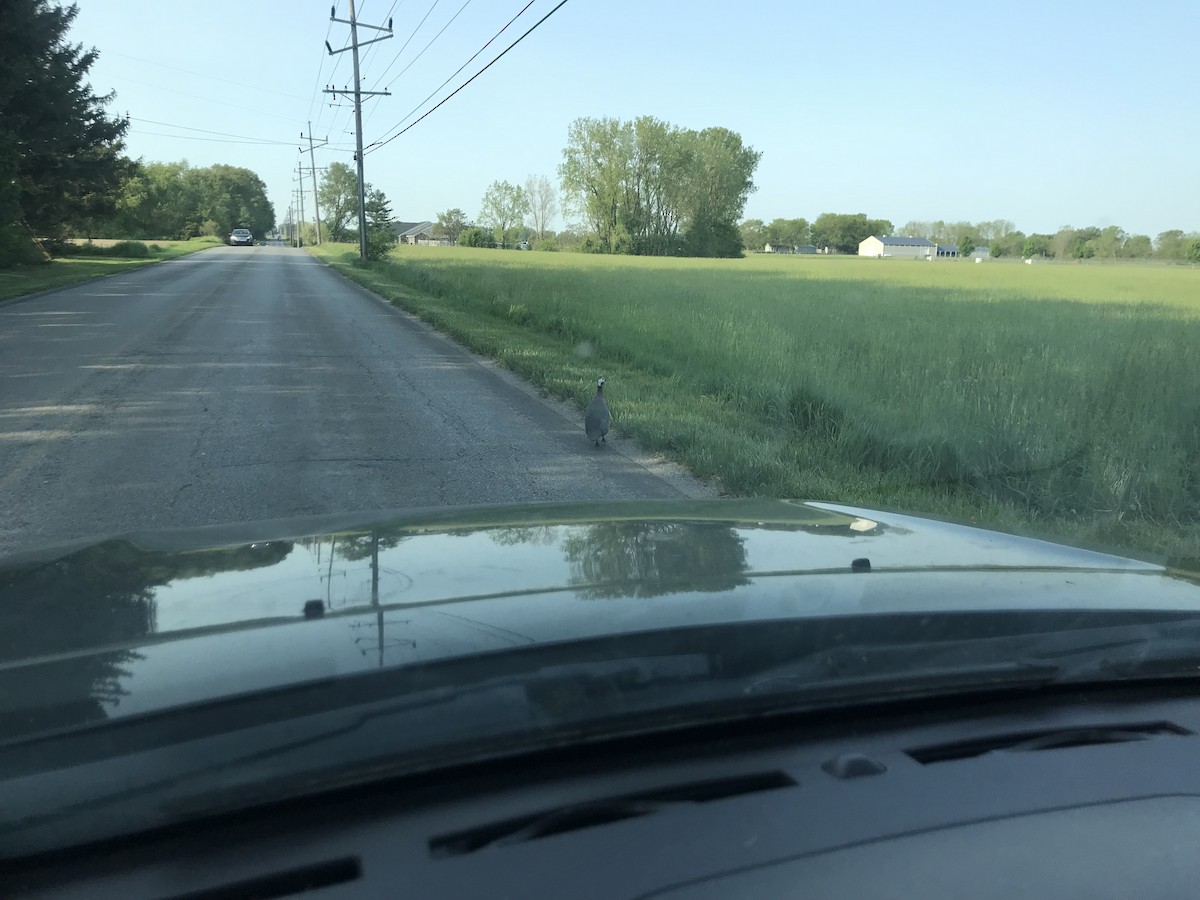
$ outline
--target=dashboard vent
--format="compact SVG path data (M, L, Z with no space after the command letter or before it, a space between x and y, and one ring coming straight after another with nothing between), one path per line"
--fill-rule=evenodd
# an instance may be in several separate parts
M489 846L514 844L652 814L674 805L704 803L767 790L796 786L797 782L784 772L770 772L666 787L630 795L564 806L521 817L488 824L432 839L429 844L433 858L444 858L469 854Z
M175 896L173 900L244 900L249 897L258 900L287 897L358 880L362 873L360 860L356 857L347 857L229 883L212 888Z
M923 765L972 758L995 752L1029 752L1062 749L1146 740L1164 736L1178 736L1191 735L1190 731L1172 723L1158 723L1066 728L995 735L971 740L930 746L906 751L909 756Z

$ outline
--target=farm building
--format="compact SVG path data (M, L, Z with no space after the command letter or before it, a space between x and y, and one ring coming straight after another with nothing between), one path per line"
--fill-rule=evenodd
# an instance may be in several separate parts
M958 249L956 245L947 245L937 244L937 258L957 258L959 254Z
M407 222L393 221L391 225L399 243L427 245L450 245L449 239L435 237L433 233L434 223L429 221L421 222Z
M887 257L917 259L929 258L935 253L935 244L924 238L896 236L886 237L871 236L859 243L858 255L879 258Z
M817 254L817 249L814 245L808 244L803 245L775 244L767 243L764 248L764 253L785 254Z

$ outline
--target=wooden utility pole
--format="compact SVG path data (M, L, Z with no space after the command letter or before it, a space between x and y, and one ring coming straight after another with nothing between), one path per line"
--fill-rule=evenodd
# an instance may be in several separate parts
M363 24L356 20L354 0L348 0L350 19L337 19L335 7L331 7L331 21L350 25L351 35L351 45L336 51L326 41L326 46L330 55L352 50L354 84L352 94L354 102L356 127L355 132L357 149L356 154L359 202L359 246L361 259L367 259L366 241L365 190L361 100L362 96L391 96L388 91L361 91L358 48L392 37L392 22L390 18L386 27ZM360 27L388 33L360 43L358 39L358 31ZM323 92L331 94L348 94L352 92L330 86Z
M328 143L328 138L322 139L319 145L314 146L314 139L311 133L311 119L308 123L309 128L308 139L310 159L310 171L312 178L314 212L316 224L316 242L318 246L322 243L317 188L316 171L314 151L317 146L323 146ZM301 139L306 136L302 132Z

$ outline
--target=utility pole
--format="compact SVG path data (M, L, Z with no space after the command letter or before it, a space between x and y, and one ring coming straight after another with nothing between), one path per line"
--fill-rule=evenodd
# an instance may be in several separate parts
M302 226L305 219L304 209L303 186L303 172L302 168L298 166L297 170L298 176L297 178L300 202L300 221Z
M316 223L316 242L318 246L322 243L321 234L321 228L319 212L319 205L317 195L317 186L315 160L314 152L315 148L311 131L311 119L308 123L309 130L308 137L310 159L310 170L312 179L314 211ZM327 137L321 140L321 144L315 146L323 146L329 142ZM303 132L300 138L304 138Z
M335 52L326 40L326 46L330 56L348 49L352 51L354 87L353 92L356 126L355 130L357 150L355 156L357 167L359 202L359 215L358 219L360 258L366 260L366 245L365 187L364 172L361 97L379 95L390 96L389 92L361 91L359 60L359 48L392 37L392 21L390 17L386 27L362 24L357 21L355 13L354 0L348 0L350 19L340 19L336 18L336 7L331 7L331 21L350 25L351 33L351 44ZM359 27L367 28L386 33L385 35L359 43L357 33ZM349 93L344 89L340 91L330 86L323 92L332 94Z
M294 244L297 249L301 246L300 231L300 226L302 223L302 216L301 219L296 222L294 229ZM292 191L293 210L298 209L299 205L299 202L296 189Z

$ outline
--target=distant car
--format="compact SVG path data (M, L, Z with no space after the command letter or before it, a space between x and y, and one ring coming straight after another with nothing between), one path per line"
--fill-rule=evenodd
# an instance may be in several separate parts
M235 228L232 232L230 236L229 242L231 246L245 245L249 246L253 246L255 242L252 234L248 229L242 228Z

